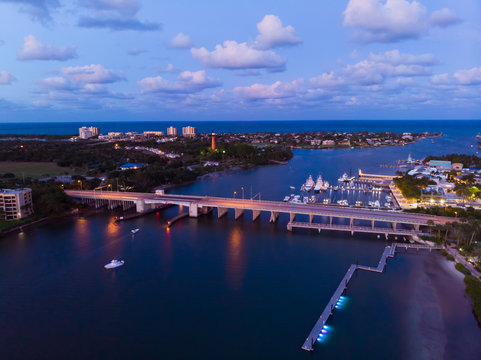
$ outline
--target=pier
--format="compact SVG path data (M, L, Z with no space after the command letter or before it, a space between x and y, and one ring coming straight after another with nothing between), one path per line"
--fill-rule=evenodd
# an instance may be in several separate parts
M388 258L394 257L397 248L414 249L419 250L423 249L434 250L439 250L443 248L442 246L433 246L413 244L394 243L390 246L386 246L381 257L377 267L373 267L355 264L352 264L349 268L321 314L302 346L302 349L308 351L313 351L315 343L319 336L325 336L322 332L326 323L332 314L336 306L340 300L348 284L356 270L361 270L379 273L384 271Z

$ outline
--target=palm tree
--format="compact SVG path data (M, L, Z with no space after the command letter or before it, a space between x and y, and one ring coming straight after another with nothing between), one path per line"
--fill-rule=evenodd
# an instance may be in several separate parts
M433 220L428 220L427 223L426 223L429 228L429 232L431 235L432 229L434 226L435 225Z

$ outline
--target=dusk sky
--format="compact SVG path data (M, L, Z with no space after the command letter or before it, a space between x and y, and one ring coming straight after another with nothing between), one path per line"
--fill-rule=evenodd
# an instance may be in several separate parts
M450 1L446 0L338 0L334 1L304 0L204 0L0 0L0 122L21 121L192 120L359 119L481 119L481 2L477 0Z

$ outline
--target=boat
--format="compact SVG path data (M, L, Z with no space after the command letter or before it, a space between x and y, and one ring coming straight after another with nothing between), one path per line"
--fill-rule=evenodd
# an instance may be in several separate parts
M136 228L137 229L132 229L131 232L133 234L137 233L140 229Z
M338 191L339 189L339 187L338 186L334 186L333 189L334 191Z
M385 199L388 203L389 202L392 200L392 197L388 195L385 197Z
M343 173L343 175L339 178L338 179L339 182L352 182L355 178L352 176L348 176L347 173Z
M384 207L391 207L391 203L389 202L385 202Z
M303 203L308 203L309 199L307 196L304 196L303 199Z
M323 189L321 190L326 190L330 188L330 185L328 181L324 181L323 185Z
M305 191L309 191L313 189L315 185L315 184L313 180L312 175L309 175L308 180L307 178L305 185L304 183L304 187Z
M375 207L380 207L380 204L379 200L376 200L373 205Z
M355 204L357 206L363 206L363 202L358 200L357 200Z
M285 202L289 201L290 197L289 196L285 196L283 200Z
M330 199L329 198L325 198L324 200L323 198L323 204L327 204L326 205L330 204Z
M317 178L314 189L317 192L321 191L324 187L324 183L320 174Z
M337 204L343 206L348 206L348 201L344 199L345 200L339 200L338 199Z
M104 266L104 268L109 269L113 269L124 265L124 260L120 260L114 259L112 261Z

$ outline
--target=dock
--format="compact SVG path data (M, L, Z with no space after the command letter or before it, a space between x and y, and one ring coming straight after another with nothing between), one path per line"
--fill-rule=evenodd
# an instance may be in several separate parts
M356 270L361 270L379 273L383 272L387 263L387 259L394 257L397 248L414 249L418 250L422 249L435 250L439 250L443 248L442 246L432 246L416 244L393 243L391 246L386 246L380 259L378 266L374 267L352 264L349 268L326 306L303 344L302 349L308 351L313 351L315 343L319 336L323 337L323 330L326 324L333 312L336 306L341 299L344 292L348 284Z

